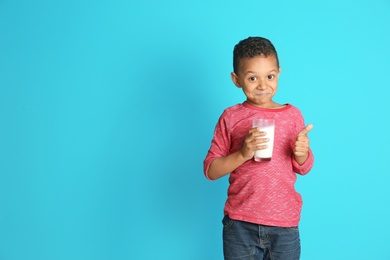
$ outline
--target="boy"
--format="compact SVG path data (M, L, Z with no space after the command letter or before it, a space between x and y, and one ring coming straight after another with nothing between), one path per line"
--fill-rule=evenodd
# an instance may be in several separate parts
M312 125L304 126L304 120L299 110L290 104L278 104L272 100L277 90L280 71L278 56L273 44L267 39L260 37L250 37L240 42L234 47L232 81L237 87L242 89L246 97L246 102L225 109L216 126L212 143L204 162L204 168L205 176L212 181L230 173L229 180L228 197L224 208L223 229L223 243L225 259L263 259L285 260L300 259L300 242L298 226L302 204L301 196L295 190L296 173L303 175L311 170L314 160L309 144L308 132L312 129ZM257 128L252 128L252 118L266 118L275 120L274 146L272 160L265 162L257 162L253 160L254 152L266 148L268 140L263 132Z

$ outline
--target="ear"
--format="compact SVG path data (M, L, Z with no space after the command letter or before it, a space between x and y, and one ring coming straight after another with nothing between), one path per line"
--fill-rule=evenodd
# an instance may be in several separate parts
M279 67L278 77L279 77L282 69L283 68Z
M239 83L239 79L237 75L233 72L231 72L231 78L233 82L236 87L241 88L240 84Z

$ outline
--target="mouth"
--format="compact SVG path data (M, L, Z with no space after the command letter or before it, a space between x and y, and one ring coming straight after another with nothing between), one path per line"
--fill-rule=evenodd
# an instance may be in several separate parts
M256 91L255 93L254 91L254 95L257 96L265 96L271 94L270 92L260 92Z

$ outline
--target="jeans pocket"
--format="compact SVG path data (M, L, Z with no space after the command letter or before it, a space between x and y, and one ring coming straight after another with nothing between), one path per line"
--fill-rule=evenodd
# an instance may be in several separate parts
M231 219L230 219L228 215L225 215L222 221L223 226L224 228L228 228L228 227L232 226L233 222L235 222Z

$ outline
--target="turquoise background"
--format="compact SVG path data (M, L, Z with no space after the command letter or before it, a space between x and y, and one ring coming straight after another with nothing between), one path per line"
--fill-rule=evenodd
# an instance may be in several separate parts
M222 259L221 221L226 197L227 177L211 182L205 179L202 167L217 120L224 108L244 101L244 95L230 81L233 47L240 39L259 34L272 40L279 53L282 70L276 102L294 104L300 108L307 122L314 125L310 138L315 157L315 166L309 175L298 178L296 186L304 200L301 224L302 260L341 259L389 259L390 205L389 135L388 131L390 87L389 67L390 53L390 0L358 1L252 1L164 1L84 0L52 1L0 0L0 260L139 259Z

